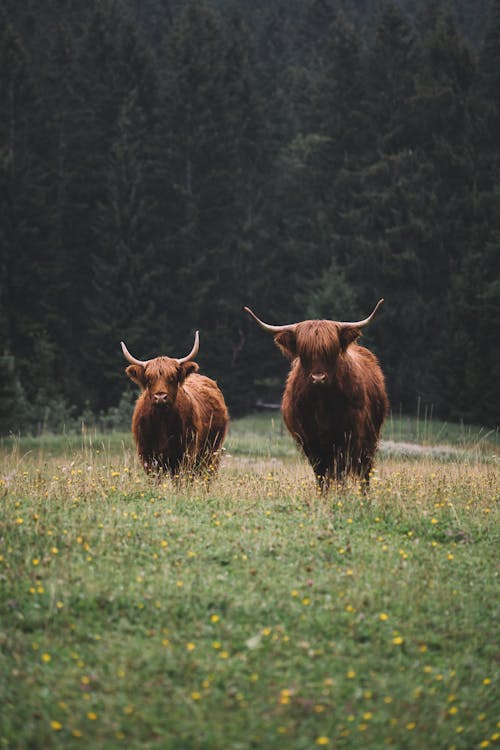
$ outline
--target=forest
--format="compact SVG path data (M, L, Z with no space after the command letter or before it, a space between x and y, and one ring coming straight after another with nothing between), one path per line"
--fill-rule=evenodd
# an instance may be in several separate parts
M112 427L129 414L136 392L125 376L121 339L136 357L185 356L192 348L195 329L200 331L200 371L218 381L234 417L279 402L288 363L242 310L247 304L268 323L285 324L309 318L356 320L366 317L381 297L386 301L361 341L377 354L385 373L393 412L424 412L444 419L500 425L500 0L375 2L368 0L185 0L0 0L0 434L61 430L84 423Z

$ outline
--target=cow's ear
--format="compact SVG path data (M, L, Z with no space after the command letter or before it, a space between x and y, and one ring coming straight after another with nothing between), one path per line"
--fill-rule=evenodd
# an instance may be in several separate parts
M199 365L195 362L189 361L182 364L179 369L179 382L181 382L190 374L199 371Z
M288 330L280 332L275 335L274 340L276 344L283 354L290 359L294 359L297 355L296 350L296 337L293 331Z
M127 367L125 371L129 378L143 389L146 387L145 378L145 369L143 366L134 364Z
M356 340L361 335L361 331L359 328L348 326L346 326L341 328L339 335L341 347L342 352L345 352L348 346Z

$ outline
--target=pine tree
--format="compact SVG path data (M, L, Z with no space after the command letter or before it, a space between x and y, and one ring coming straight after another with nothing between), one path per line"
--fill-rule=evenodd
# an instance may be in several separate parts
M176 220L175 233L169 237L169 244L175 248L179 262L175 269L177 286L181 291L180 323L186 333L202 326L200 360L209 369L233 374L231 389L237 402L241 383L239 371L243 366L240 356L243 340L239 312L253 292L249 287L255 284L255 268L262 253L258 241L262 219L263 181L258 172L264 167L266 150L264 120L254 69L252 45L248 30L237 17L225 28L219 16L196 0L187 5L176 21L172 34L166 97L169 106L166 113L171 159L169 172L175 188L171 209Z
M89 276L84 272L89 241L88 225L89 217L85 200L82 195L83 182L81 177L87 158L86 137L89 121L89 110L82 93L82 80L69 30L58 23L52 30L51 40L41 82L43 92L42 103L44 126L42 131L45 180L46 212L50 220L48 251L43 263L44 283L48 296L44 317L52 338L57 344L57 379L59 388L76 404L80 399L80 359L83 297Z
M336 11L333 3L328 0L309 0L305 4L304 11L296 33L294 57L292 64L293 73L291 95L294 105L295 127L298 132L309 132L311 128L311 109L318 97L318 90L322 85L324 77L330 67L332 29L335 22Z
M442 337L439 366L443 376L449 413L455 418L480 420L484 424L496 426L500 419L500 309L500 211L499 151L500 137L500 80L496 67L500 51L498 33L500 26L500 4L493 1L489 21L480 55L479 79L475 88L474 107L472 114L474 134L470 145L474 147L475 170L474 177L472 227L459 264L453 274L448 303L448 316L452 324Z
M445 401L437 362L440 348L433 325L446 309L446 299L453 275L461 263L473 222L473 160L469 144L472 138L471 107L471 90L474 79L474 64L470 51L457 34L451 20L438 14L427 25L425 34L417 48L409 37L408 27L398 19L394 7L387 6L378 29L370 68L375 72L386 94L373 87L373 108L380 99L381 113L371 115L380 122L372 162L360 172L359 208L350 214L355 239L349 278L359 284L362 306L369 308L379 295L387 298L384 314L387 325L373 333L383 352L394 402L411 409L418 396L444 409ZM400 50L400 54L392 55L392 49Z
M95 395L95 405L101 409L118 402L119 395L125 388L119 343L123 338L133 351L144 351L139 356L146 358L168 352L170 342L165 324L165 310L168 306L168 289L158 283L159 270L151 228L153 224L151 217L157 207L148 194L146 175L148 162L144 152L144 135L142 113L133 94L123 105L117 125L117 134L109 156L105 199L98 206L95 223L95 241L97 249L92 258L92 283L86 301L86 312L89 320L88 333L83 346L83 354L85 361L101 363L98 370L89 368L87 379Z
M77 195L85 209L87 224L85 231L86 245L78 255L79 269L77 275L85 292L85 303L81 307L79 326L82 353L79 358L80 366L86 373L95 372L95 347L102 358L104 374L85 378L86 389L79 398L103 409L118 400L121 384L119 341L125 335L122 328L130 328L137 310L131 300L129 287L133 279L138 295L136 304L146 309L151 302L152 283L146 283L157 260L151 248L157 246L153 229L158 224L151 216L155 199L146 199L155 176L150 176L152 135L155 131L158 99L158 85L152 58L133 25L122 2L97 2L82 43L80 65L84 75L83 88L88 124L85 134L85 160L81 166ZM151 330L141 314L138 319L146 331ZM120 283L124 283L125 305L121 302ZM122 274L116 275L116 269L124 269Z
M45 206L43 171L41 165L39 135L41 130L39 102L31 74L30 60L20 36L8 25L0 39L0 175L0 329L2 336L3 353L14 356L16 372L22 383L28 398L32 398L42 382L53 380L53 361L47 364L33 358L33 349L36 343L46 339L52 345L45 321L49 292L45 286L44 262L47 258L48 221Z
M386 0L382 8L376 29L375 40L369 56L367 73L368 79L367 91L371 92L367 114L370 120L372 134L389 141L393 151L398 139L398 130L405 118L405 108L413 93L416 64L415 38L410 25L393 0ZM372 140L372 146L376 151L385 142Z
M480 62L481 72L485 91L490 98L494 100L497 105L500 106L500 0L492 0L488 22L481 49Z
M16 365L14 356L5 353L0 355L0 435L15 434L23 431L30 424L30 417L29 410L24 390L16 370Z

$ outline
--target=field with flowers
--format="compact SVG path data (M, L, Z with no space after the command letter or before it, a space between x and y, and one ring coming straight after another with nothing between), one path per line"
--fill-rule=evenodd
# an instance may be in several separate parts
M387 427L368 499L354 485L318 498L310 470L296 452L278 418L260 417L234 421L218 478L175 488L167 481L156 485L138 466L129 435L58 437L4 441L0 447L0 749L157 748L164 750L311 750L315 748L473 749L500 746L499 644L499 436L395 420Z

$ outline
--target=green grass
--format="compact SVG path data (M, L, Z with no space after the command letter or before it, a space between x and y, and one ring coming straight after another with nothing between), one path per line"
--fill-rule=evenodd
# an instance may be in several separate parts
M210 486L202 479L179 491L166 481L156 485L138 467L129 435L58 437L3 442L0 457L0 748L149 748L203 750L347 748L455 748L459 750L493 746L500 737L498 618L499 479L496 435L483 440L479 428L466 442L458 435L445 441L461 449L453 458L429 451L410 458L391 449L380 451L369 500L362 497L355 485L321 498L316 495L311 471L297 454L280 421L261 416L234 422L219 475ZM415 426L405 431L403 440L415 440Z

